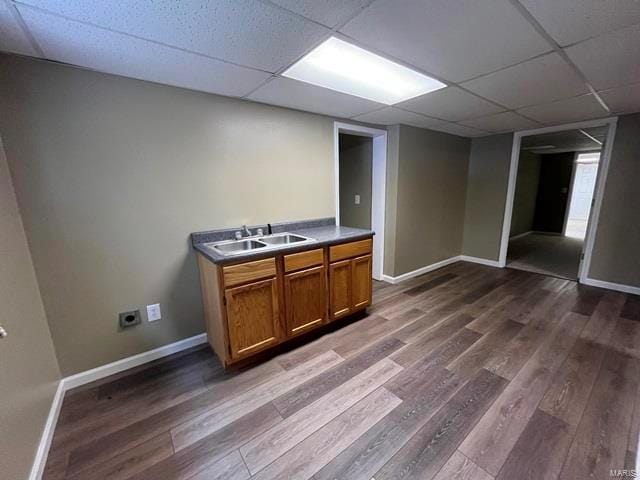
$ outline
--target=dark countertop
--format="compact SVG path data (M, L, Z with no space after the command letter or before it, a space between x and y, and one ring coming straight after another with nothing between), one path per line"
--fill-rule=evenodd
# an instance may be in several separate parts
M194 243L194 249L201 253L208 259L217 264L225 264L243 262L249 260L253 260L270 257L284 253L293 253L299 251L307 250L322 246L341 243L368 238L374 235L374 231L334 225L323 225L318 227L290 229L286 232L298 234L312 239L315 241L302 244L284 245L264 250L251 251L243 253L231 255L223 255L211 248L207 247L205 243Z

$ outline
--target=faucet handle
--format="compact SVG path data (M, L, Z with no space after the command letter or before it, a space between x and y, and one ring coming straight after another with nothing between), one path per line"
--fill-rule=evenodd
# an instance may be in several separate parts
M236 240L240 240L242 238L242 234L241 231L236 231L234 234Z
M258 236L262 236L264 233L262 228L258 228L257 230L257 234Z

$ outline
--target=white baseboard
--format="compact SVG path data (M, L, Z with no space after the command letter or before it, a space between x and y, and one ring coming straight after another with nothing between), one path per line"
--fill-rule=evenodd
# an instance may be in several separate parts
M460 256L455 256L420 268L400 275L395 277L387 275L383 275L383 280L389 283L396 284L414 277L427 273L451 264L456 262L460 260Z
M207 342L206 334L204 333L145 352L110 363L102 366L61 379L58 385L41 438L32 467L29 480L40 480L44 470L49 450L64 397L65 392L72 389L160 358L165 357Z
M586 278L582 283L586 285L598 287L607 289L636 295L640 295L640 287L636 287L628 285L609 282L594 279L590 278Z
M43 474L52 440L64 397L64 383L62 379L58 383L51 406L36 453L29 477L29 480L40 480Z
M532 231L528 231L511 237L509 237L509 241L515 240L529 235L535 232Z
M187 349L207 342L206 335L203 333L189 338L129 357L80 373L64 378L65 390L69 390L123 371L152 361Z
M501 267L498 261L494 260L486 259L478 257L469 256L465 255L462 255L458 258L462 261L471 262L493 267Z

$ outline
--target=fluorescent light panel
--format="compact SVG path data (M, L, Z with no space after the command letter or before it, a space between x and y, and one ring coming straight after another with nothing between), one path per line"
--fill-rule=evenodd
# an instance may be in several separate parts
M309 53L283 73L283 76L355 96L389 105L398 103L445 87L446 85L441 82L334 37L331 37Z

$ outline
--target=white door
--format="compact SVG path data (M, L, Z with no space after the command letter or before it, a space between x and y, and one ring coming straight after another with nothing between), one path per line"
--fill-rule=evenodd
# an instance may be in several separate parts
M571 237L585 239L587 227L596 181L598 168L598 162L589 161L587 164L579 155L575 168L573 187L571 196L565 235Z

